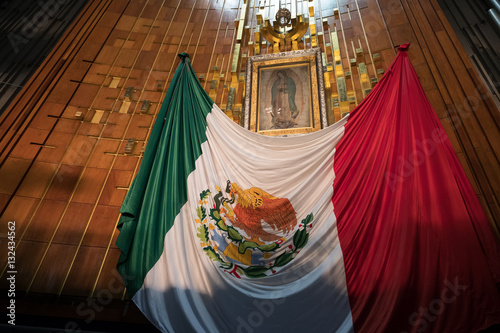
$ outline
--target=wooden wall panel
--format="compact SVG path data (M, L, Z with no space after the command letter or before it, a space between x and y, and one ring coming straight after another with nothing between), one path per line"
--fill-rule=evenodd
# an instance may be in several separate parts
M93 287L90 291L90 295L94 296L98 294L100 290L108 290L112 293L114 297L119 299L124 297L125 289L123 285L123 282L121 277L116 269L116 264L118 261L120 254L120 250L116 248L110 248L106 254L106 257L102 265L97 278Z
M30 165L30 160L12 157L8 157L4 162L0 168L0 177L2 180L0 183L0 193L9 195L13 195L13 194L26 173L29 169Z
M95 209L89 223L88 230L85 235L82 245L87 246L104 247L108 246L111 236L114 232L114 227L118 217L120 206L116 205L114 206L110 206L103 203L100 203Z
M46 244L40 242L25 240L18 245L16 249L16 258L23 258L23 265L16 266L17 271L16 278L16 290L27 290L31 282L32 276L34 269L41 262ZM8 281L3 277L0 281L0 289L4 290L8 289L7 285ZM5 267L7 259L6 256L0 256L0 263ZM3 240L0 244L5 248L6 244Z
M94 284L100 268L100 265L105 256L106 248L98 247L92 247L82 246L78 252L70 269L66 277L66 283L64 283L64 288L61 292L61 294L82 296L86 297L89 296L89 290L92 290ZM90 274L81 274L81 268L84 267L88 270Z
M2 228L8 220L17 220L17 259L24 264L18 278L20 290L30 293L51 293L72 296L97 296L101 290L110 290L116 299L127 297L115 267L120 253L115 245L120 205L139 167L145 145L178 62L177 53L190 51L193 67L203 86L221 108L226 109L229 87L235 87L238 107L225 112L238 123L245 84L232 82L232 75L244 74L245 65L239 73L230 73L236 41L235 20L244 6L241 0L142 1L94 0L87 7L32 80L0 120L0 217ZM326 59L326 72L331 88L327 94L330 122L340 119L342 112L353 110L365 95L359 63L365 63L370 86L379 80L394 58L398 44L413 42L408 53L428 97L447 133L461 163L494 227L498 227L500 219L500 116L435 0L357 0L315 1L315 18L318 42ZM249 0L245 23L250 32L241 42L242 54L247 57L254 54L253 44L257 25L255 15L260 9L269 14L275 9L266 2ZM335 63L331 35L338 37L341 75L345 77L347 95L352 98L341 112L339 102L338 76L329 64ZM271 44L260 44L263 53L272 52ZM300 41L300 48L312 47L309 39ZM309 1L298 1L298 8L308 9ZM135 141L130 152L125 149L131 138ZM140 110L146 100L152 102L147 110ZM5 262L1 262L0 272L5 272ZM362 48L362 54L356 55L357 48Z
M77 247L73 245L58 244L54 243L45 247L45 251L42 251L43 255L42 260L39 261L35 271L31 274L32 278L27 289L35 293L59 294L60 288L64 283L66 278L66 274L71 268L73 258L77 251ZM86 274L93 274L89 272Z
M11 220L16 221L16 234L23 235L24 232L30 221L33 216L34 211L40 202L39 198L33 198L21 196L14 196L5 210L4 213L5 216L9 216Z
M42 198L47 190L53 179L57 168L57 164L53 163L42 162L37 160L31 166L29 170L25 175L24 180L20 183L20 187L16 190L16 195L23 197Z
M72 202L67 206L63 215L60 220L60 224L54 234L53 242L63 244L78 244L85 231L85 228L90 217L93 211L93 207L92 203L84 203Z
M23 233L19 234L16 233L18 239L43 242L48 242L57 230L60 219L63 215L67 203L64 201L45 199L36 207L34 213L26 226L26 228Z

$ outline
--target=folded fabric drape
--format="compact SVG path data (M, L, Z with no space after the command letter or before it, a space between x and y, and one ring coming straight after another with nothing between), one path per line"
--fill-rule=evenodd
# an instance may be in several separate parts
M405 44L382 79L365 99L349 116L321 131L297 137L267 137L250 132L231 121L210 99L199 83L186 54L180 54L181 60L150 136L140 169L122 206L117 246L123 251L117 266L134 301L152 323L163 332L269 332L278 330L294 332L473 332L500 322L500 249L477 198L461 167L439 120L426 98L406 53Z

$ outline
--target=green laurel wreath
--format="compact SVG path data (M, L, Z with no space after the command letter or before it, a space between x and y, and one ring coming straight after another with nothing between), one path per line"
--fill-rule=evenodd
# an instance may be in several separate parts
M196 208L197 216L203 224L197 228L197 235L201 242L208 244L203 249L207 256L212 260L220 263L220 268L228 270L232 269L231 273L235 271L250 278L260 278L268 276L265 273L270 270L275 273L274 267L281 267L289 263L295 256L308 243L309 234L307 226L312 226L313 218L312 213L305 217L301 222L302 227L295 232L292 239L293 245L289 246L291 251L285 251L272 262L262 266L250 266L245 268L239 265L228 262L222 258L219 254L210 244L208 228L204 222L207 216L205 207L200 205ZM238 252L243 255L247 249L257 249L263 252L270 252L280 248L280 244L276 242L268 244L260 245L254 242L248 241L243 238L237 229L225 223L217 209L211 207L209 216L215 223L218 229L227 232L229 239L233 242L238 245ZM207 189L200 194L200 202L206 200L212 193Z

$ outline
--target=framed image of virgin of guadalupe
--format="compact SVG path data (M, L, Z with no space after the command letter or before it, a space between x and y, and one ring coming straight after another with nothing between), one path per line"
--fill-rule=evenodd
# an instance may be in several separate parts
M244 127L259 134L275 136L282 136L302 134L313 132L325 127L327 125L321 54L319 49L309 49L297 51L250 57L247 66Z

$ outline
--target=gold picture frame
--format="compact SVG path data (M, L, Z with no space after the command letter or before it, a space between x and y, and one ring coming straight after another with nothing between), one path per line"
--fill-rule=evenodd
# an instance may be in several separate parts
M316 48L275 54L250 57L247 63L244 127L256 133L272 136L284 136L305 134L319 130L327 126L325 99L324 94L323 72L320 49Z

